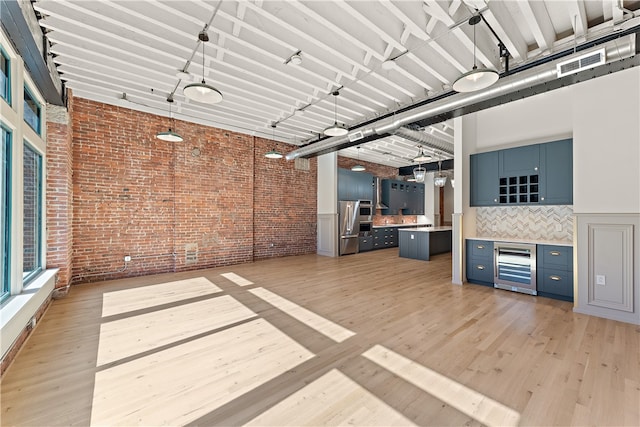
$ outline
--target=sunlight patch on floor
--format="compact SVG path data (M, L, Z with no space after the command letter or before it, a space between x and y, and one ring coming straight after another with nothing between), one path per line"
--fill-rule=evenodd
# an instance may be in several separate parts
M210 335L101 371L96 374L91 419L91 425L182 425L192 422L315 356L262 318L250 322Z
M254 283L234 273L230 272L231 273L224 273L220 275L222 276L239 286L246 286L253 285Z
M103 300L102 317L105 317L147 308L205 295L214 294L222 290L203 276L194 278L122 290L104 293Z
M269 409L246 424L248 426L332 426L350 425L371 426L414 426L415 424L337 369L333 369Z
M341 342L356 334L355 333L337 324L290 301L261 287L249 290L249 292L313 329L337 342Z
M380 345L376 345L362 355L368 359L410 383L485 425L490 426L517 426L520 419L520 413L480 393L450 379L434 371L388 349Z
M136 355L177 341L232 324L239 321L257 316L254 312L230 296L220 296L204 300L117 320L101 324L97 360L97 367L102 365Z

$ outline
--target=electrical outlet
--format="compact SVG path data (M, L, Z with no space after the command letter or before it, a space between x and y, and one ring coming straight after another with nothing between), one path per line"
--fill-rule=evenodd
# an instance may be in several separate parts
M605 275L596 275L596 283L599 285L606 285Z
M124 262L131 262L131 256L124 256Z
M559 223L555 225L555 229L557 232L561 232L563 228L562 226L563 225Z

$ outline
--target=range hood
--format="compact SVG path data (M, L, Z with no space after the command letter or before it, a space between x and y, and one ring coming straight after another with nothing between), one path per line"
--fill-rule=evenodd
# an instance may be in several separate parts
M381 198L382 200L381 193L381 178L376 176L375 179L376 198L376 202L375 209L388 209L388 207L382 203Z

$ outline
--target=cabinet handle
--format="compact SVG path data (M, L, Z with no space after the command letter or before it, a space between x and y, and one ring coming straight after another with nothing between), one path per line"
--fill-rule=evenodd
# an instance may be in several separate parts
M479 270L484 270L485 268L486 267L482 265L478 265L476 268Z
M537 171L538 171L538 167L534 167L534 170Z
M549 251L550 255L555 256L559 256L560 254L560 252L558 251L550 251L550 253Z
M550 279L554 281L560 281L561 279L561 277L554 275L549 276Z
M544 201L546 199L543 197L541 197L541 201Z
M477 245L477 249L484 249L484 246L482 245Z
M496 198L494 198L494 202L498 202L498 199Z

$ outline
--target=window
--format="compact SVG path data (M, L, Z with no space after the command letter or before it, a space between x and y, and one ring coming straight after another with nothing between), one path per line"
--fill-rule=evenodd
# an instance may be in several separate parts
M35 98L31 94L25 86L24 91L24 121L38 134L40 134L40 116L41 110L40 105Z
M11 89L10 80L10 61L8 57L4 51L0 47L0 96L7 101L10 105L10 87Z
M24 192L23 217L23 283L26 283L42 271L42 246L41 242L42 234L42 156L25 143L23 161L24 177L23 194Z
M2 284L1 289L0 302L10 295L10 271L9 267L10 263L10 205L9 201L11 196L10 192L11 174L10 161L11 139L11 134L3 128L1 128L2 140L0 171L0 182L1 192L0 197L1 201L0 222L0 242L2 255L0 262L0 272Z

